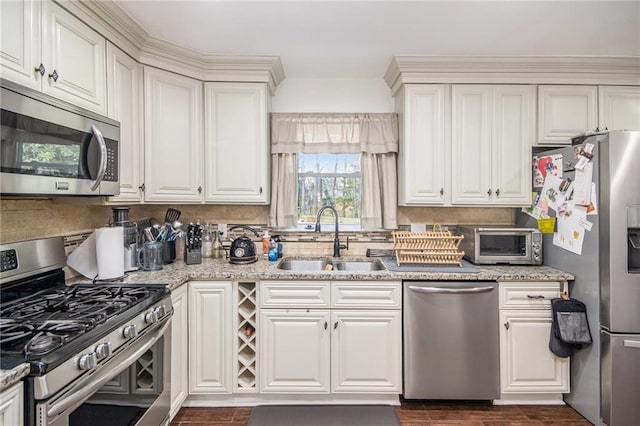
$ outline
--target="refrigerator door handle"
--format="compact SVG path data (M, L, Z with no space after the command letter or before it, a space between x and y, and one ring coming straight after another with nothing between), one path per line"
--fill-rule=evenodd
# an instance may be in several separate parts
M636 348L640 349L640 341L636 340L624 340L623 342L623 346L632 348Z

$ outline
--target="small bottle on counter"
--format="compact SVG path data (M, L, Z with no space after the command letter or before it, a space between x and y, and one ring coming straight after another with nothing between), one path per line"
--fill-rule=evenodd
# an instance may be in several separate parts
M212 257L218 259L223 258L225 254L224 248L220 239L220 233L219 231L215 231L213 232L214 236L214 239L212 245Z
M184 260L184 256L186 243L184 233L181 231L179 231L176 237L175 242L176 256L176 260Z
M207 224L202 239L202 258L208 258L212 257L213 251L213 244L211 232L211 228L210 224Z
M262 238L262 243L263 255L268 258L268 255L270 247L270 242L271 238L269 234L268 235L268 230L265 229L265 230L264 234Z

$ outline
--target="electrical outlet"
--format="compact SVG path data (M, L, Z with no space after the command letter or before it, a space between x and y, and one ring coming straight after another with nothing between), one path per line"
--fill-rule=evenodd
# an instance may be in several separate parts
M228 235L227 228L227 224L218 224L218 230L220 233L221 238L225 239Z

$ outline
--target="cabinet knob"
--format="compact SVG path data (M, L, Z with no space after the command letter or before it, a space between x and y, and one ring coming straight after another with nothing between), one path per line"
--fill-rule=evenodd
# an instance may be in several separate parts
M334 330L337 329L338 325L338 324L337 320L334 324L333 328Z
M507 323L504 323L504 326L506 330L508 330L510 326L509 322L505 322Z
M442 197L444 193L444 189L442 187L439 192Z
M202 190L202 186L199 186L197 189L198 193L201 194Z
M490 188L487 192L487 193L490 197L492 195L492 191Z
M142 184L138 187L141 192L144 192L146 187L144 183Z
M324 329L327 330L328 326L328 324L326 320L324 323Z
M496 189L496 196L499 196L500 194L500 190L498 189Z
M46 70L42 63L37 67L36 66L35 71L39 73L42 76L44 76L46 72Z
M49 77L55 82L57 82L59 75L55 69L52 74L49 74Z
M263 188L261 185L259 188L259 194L262 194L263 192Z

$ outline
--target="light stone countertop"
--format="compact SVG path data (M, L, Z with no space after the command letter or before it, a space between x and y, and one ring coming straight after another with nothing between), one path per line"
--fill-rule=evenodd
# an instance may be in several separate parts
M28 375L30 371L30 364L24 363L16 367L11 370L0 370L0 392L10 387Z
M270 262L262 258L253 264L239 265L230 264L227 260L204 258L201 264L187 265L182 261L176 261L163 267L161 271L137 271L129 273L121 282L125 283L167 284L172 290L189 281L198 280L249 280L253 281L266 280L393 280L419 280L434 281L438 280L491 281L567 281L575 279L573 275L550 267L542 266L485 266L475 265L479 272L399 272L384 270L367 272L353 271L295 271L281 270L276 267L279 262ZM342 257L341 260L361 260L374 258L354 257ZM306 257L297 258L312 259L327 259L326 257L318 256ZM86 279L70 280L69 284L86 282ZM284 256L290 259L297 256Z

